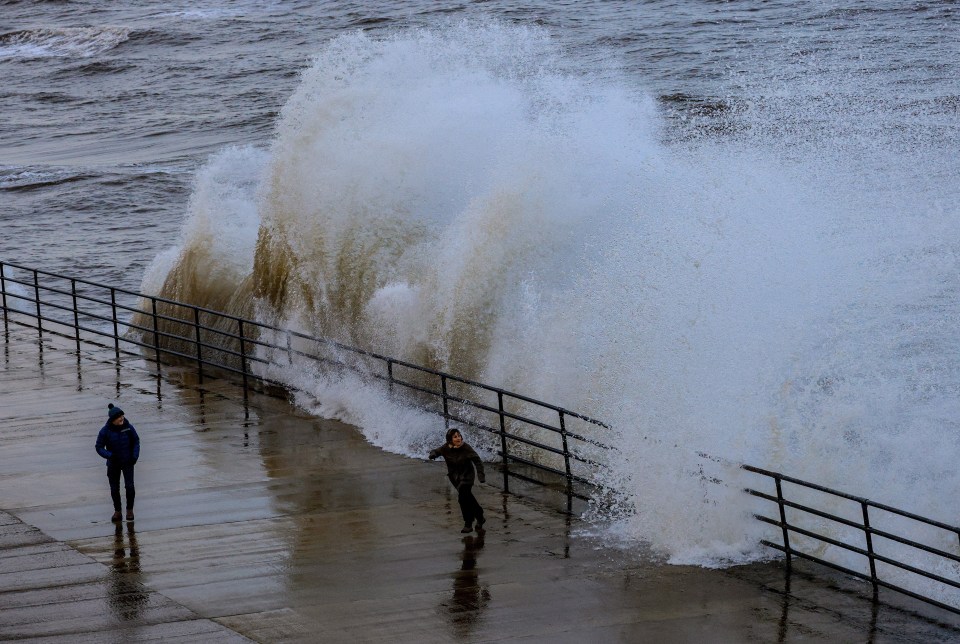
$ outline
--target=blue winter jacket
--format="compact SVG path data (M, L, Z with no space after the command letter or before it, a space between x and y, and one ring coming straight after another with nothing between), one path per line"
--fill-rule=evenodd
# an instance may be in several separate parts
M140 450L140 442L139 437L133 425L124 418L124 423L118 427L108 422L99 432L96 443L96 450L100 456L107 460L108 464L112 462L123 465L137 462Z

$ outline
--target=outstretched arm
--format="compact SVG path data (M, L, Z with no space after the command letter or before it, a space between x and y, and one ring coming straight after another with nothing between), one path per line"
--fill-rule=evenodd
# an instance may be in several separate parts
M430 460L434 460L442 455L442 446L430 451L428 457Z

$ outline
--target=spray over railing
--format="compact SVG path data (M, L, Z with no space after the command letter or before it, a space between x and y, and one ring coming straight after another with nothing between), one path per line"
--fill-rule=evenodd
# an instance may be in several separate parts
M0 261L0 294L6 330L12 324L75 340L78 357L83 343L104 347L104 339L110 339L118 364L124 356L134 356L155 364L159 378L162 364L194 365L199 378L232 374L241 378L244 392L272 385L290 393L296 386L270 377L270 370L289 366L348 370L406 392L405 401L442 416L446 424L457 423L478 428L491 438L500 461L504 490L509 491L512 477L556 488L566 493L568 512L573 498L585 499L598 490L595 475L601 468L602 453L613 448L588 434L592 431L606 432L610 428L598 420L522 395L329 340L189 304ZM945 531L960 539L960 528L761 468L743 465L744 469L773 479L775 495L747 488L746 493L778 504L779 519L755 515L759 520L779 528L783 544L765 540L761 543L785 553L788 569L792 557L811 560L870 583L875 591L883 587L960 615L960 608L890 581L886 573L895 568L960 591L960 559L958 555L876 526L875 513L884 513ZM858 504L861 518L856 520L785 498L784 482ZM788 516L788 509L842 525L861 535L862 546L823 535L799 525L799 517ZM815 541L866 558L867 572L812 554L817 548L802 549ZM903 548L911 548L932 558L931 568L951 571L954 578L912 564ZM898 552L877 550L879 544L904 546Z
M882 587L960 615L960 560L956 548L960 539L960 528L914 514L900 509L765 469L744 465L742 469L770 478L774 483L775 495L750 488L744 490L749 494L776 503L778 511L777 519L757 514L754 518L780 529L781 544L763 539L762 544L785 553L788 567L793 557L809 560L865 581L872 585L875 600ZM898 534L896 530L916 533L918 527L925 528L947 545L938 547ZM855 563L832 561L823 556L824 546L833 546L838 554L851 553L862 563L860 571L854 568ZM816 492L810 499L820 499L819 507L812 507L813 500L797 501L803 489ZM926 594L904 587L914 580L929 580L924 587ZM846 514L825 510L826 506L834 505L848 505ZM811 526L826 531L846 533L839 539L814 531ZM954 604L936 600L930 594L953 595ZM810 525L809 517L818 517L819 526ZM793 499L786 498L785 488L793 493ZM943 547L955 546L955 552L946 552Z
M456 423L480 429L491 439L489 447L499 456L504 490L509 491L511 477L557 488L566 494L568 511L574 498L587 499L596 490L595 475L601 466L600 455L611 447L589 434L609 430L606 424L581 414L513 392L326 339L197 306L7 262L0 262L0 287L5 325L16 324L75 340L78 355L84 342L102 345L104 340L111 340L118 364L124 354L152 360L159 374L162 363L194 364L201 384L205 375L239 375L244 391L271 386L296 392L296 386L269 376L273 370L293 366L304 369L349 370L369 379L385 382L391 394L400 388L407 392L404 401L442 416L447 426Z

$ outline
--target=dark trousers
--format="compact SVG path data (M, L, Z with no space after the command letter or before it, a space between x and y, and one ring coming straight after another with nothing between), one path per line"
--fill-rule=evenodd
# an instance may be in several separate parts
M472 484L463 484L458 487L458 500L465 525L472 525L475 520L483 520L483 510L474 496L472 492Z
M126 497L126 508L131 511L134 506L135 495L134 476L134 463L115 463L111 461L107 466L107 473L114 510L118 512L121 510L121 499L119 487L121 474L123 475Z

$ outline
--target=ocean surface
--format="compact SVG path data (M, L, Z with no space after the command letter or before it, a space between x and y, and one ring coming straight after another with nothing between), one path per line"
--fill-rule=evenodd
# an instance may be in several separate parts
M525 393L611 422L618 447L605 480L622 494L618 505L597 509L594 520L620 542L644 542L673 562L724 565L766 556L742 486L753 483L735 465L747 461L957 524L960 440L960 8L953 2L814 1L478 2L143 2L0 0L0 259L247 313ZM399 412L378 392L313 374L292 374L312 395L304 407L357 423L375 444L415 457L436 435L435 421Z

